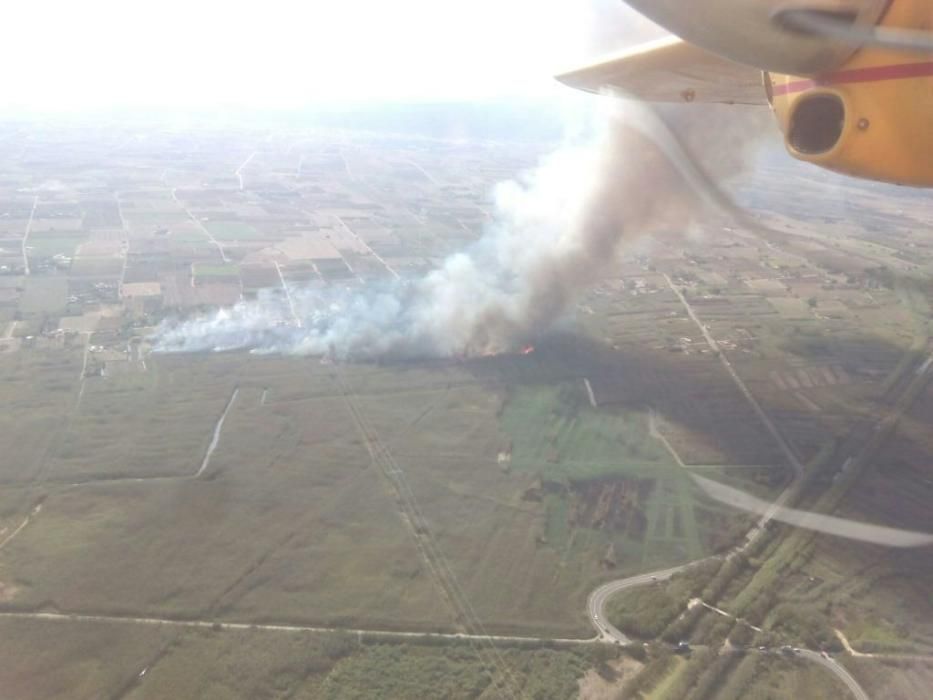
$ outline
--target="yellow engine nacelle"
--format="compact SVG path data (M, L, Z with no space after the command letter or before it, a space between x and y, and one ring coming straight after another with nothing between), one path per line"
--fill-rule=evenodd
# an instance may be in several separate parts
M933 61L931 56L864 47L838 70L812 79L776 74L765 74L765 86L790 154L799 159L850 175L915 186L933 186ZM928 2L894 0L881 25L896 27L930 28L933 18Z

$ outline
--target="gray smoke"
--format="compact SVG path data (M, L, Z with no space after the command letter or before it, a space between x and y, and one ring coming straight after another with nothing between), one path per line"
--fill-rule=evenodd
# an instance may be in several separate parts
M164 322L157 330L153 347L158 351L195 351L249 348L256 351L346 357L469 355L510 351L530 341L564 315L585 288L605 274L617 258L621 242L637 235L686 226L704 203L722 208L719 190L684 151L680 140L645 106L617 100L601 120L597 136L584 143L563 147L521 178L498 185L495 194L497 220L473 247L451 256L425 277L356 289L290 289L290 299L273 292L202 317L178 323ZM741 164L730 162L716 177L740 171Z

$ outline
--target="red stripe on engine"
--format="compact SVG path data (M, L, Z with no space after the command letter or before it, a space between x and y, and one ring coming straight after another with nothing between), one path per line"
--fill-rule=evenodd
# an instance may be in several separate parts
M878 66L846 70L827 74L815 79L803 79L773 86L773 92L775 96L795 93L816 87L841 84L882 81L900 79L933 76L933 61L926 62Z

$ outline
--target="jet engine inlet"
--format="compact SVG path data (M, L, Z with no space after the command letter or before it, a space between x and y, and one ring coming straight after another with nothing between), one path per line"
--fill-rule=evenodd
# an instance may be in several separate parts
M845 122L845 107L842 100L836 95L825 93L802 97L797 103L791 118L787 137L790 147L801 154L810 155L818 155L830 151L838 142L842 135Z

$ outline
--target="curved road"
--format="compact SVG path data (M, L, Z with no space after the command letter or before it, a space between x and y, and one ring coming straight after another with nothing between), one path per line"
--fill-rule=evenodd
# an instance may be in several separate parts
M597 640L605 642L626 645L633 643L631 639L611 624L605 611L606 602L613 595L621 591L669 579L674 574L688 569L708 559L702 559L679 566L608 582L593 591L587 599L587 612L590 622L597 631ZM837 676L846 686L856 700L870 700L868 695L851 674L840 664L830 657L812 650L800 649L799 656L811 662L818 663Z
M776 442L795 472L795 478L783 491L746 535L745 542L731 553L743 550L759 537L766 526L789 499L796 483L804 473L804 465L800 462L795 453L743 382L706 327L695 313L686 299L668 275L664 275L667 284L703 335L708 345L718 357L731 378ZM597 632L597 640L625 645L633 642L609 621L604 608L608 598L619 591L667 579L677 572L685 570L705 560L701 559L676 567L608 582L592 592L587 600L587 616ZM868 696L853 677L838 663L818 652L800 650L801 657L820 664L837 675L858 700L869 700ZM652 413L649 420L649 426L652 436L662 441L680 466L685 467L676 452L657 430Z
M587 612L590 622L596 628L598 638L602 641L626 645L633 642L627 636L611 624L605 611L605 606L608 599L615 594L624 590L650 584L654 582L667 580L676 573L687 569L707 559L703 559L667 569L634 576L609 582L594 590L587 599Z

